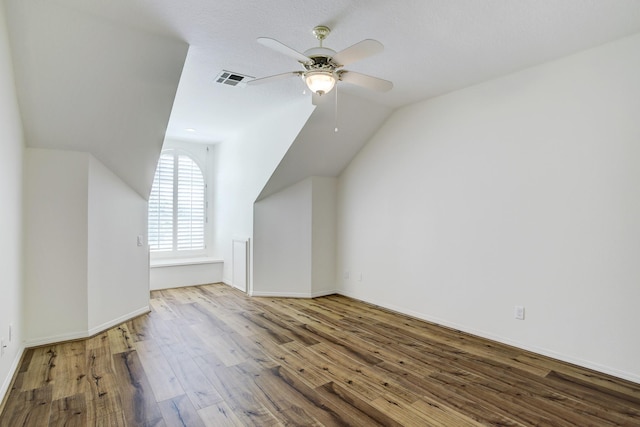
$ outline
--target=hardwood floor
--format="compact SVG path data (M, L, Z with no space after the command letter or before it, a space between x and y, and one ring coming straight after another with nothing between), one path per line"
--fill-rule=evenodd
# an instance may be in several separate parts
M251 298L222 284L152 292L152 312L90 339L27 350L0 418L0 426L271 426L275 425L434 426L516 425L640 426L640 385L631 383L397 314L341 296L331 296L308 300L277 298Z

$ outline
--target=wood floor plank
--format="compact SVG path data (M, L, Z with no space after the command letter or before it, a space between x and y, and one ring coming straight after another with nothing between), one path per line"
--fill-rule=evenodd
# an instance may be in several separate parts
M235 332L243 336L250 336L262 333L261 332L262 328L258 326L249 320L244 317L239 313L233 312L225 312L221 313L218 313L217 316L220 320L224 321Z
M253 386L253 378L245 376L237 366L227 367L221 362L210 356L205 356L197 357L196 361L204 373L218 391L223 397L233 412L240 420L242 425L269 426L275 426L280 424L277 418L249 391Z
M130 334L126 324L122 324L108 331L109 341L111 353L114 354L131 351L134 347L134 343L130 336Z
M198 410L198 414L206 427L243 427L244 425L240 419L236 416L231 408L223 401L202 409Z
M425 400L419 400L411 404L412 409L420 413L424 414L429 418L434 420L434 422L447 426L472 427L478 427L483 425L483 424L469 416L461 413L453 408L424 399Z
M100 346L87 351L87 375L85 378L88 383L87 400L93 401L96 407L97 417L101 417L117 410L121 404L119 395L117 390L112 356L108 346Z
M85 341L85 347L87 351L95 349L102 349L110 353L109 331L105 331L89 338Z
M400 363L396 364L385 362L378 367L390 373L389 374L394 376L396 380L406 388L417 393L422 391L424 398L424 402L438 404L452 408L471 419L481 423L492 425L509 425L514 422L509 417L497 413L477 399L471 399L458 393L455 388L448 387L427 377L422 377L422 370L418 367L409 366L405 367L405 363Z
M49 422L49 427L84 427L88 425L91 420L95 420L95 414L89 413L89 408L86 403L84 393L80 393L75 395L66 397L56 400L52 404Z
M207 325L199 324L192 326L192 330L197 335L201 342L203 351L207 354L215 354L218 360L222 361L227 366L232 366L241 363L246 360L245 354L239 350L235 344L224 336L221 331L217 331L213 332L207 328Z
M86 352L86 341L74 341L58 348L59 355L55 363L55 374L53 384L53 400L61 399L86 393L88 391L89 383L86 378L88 371Z
M22 391L15 390L11 392L10 399L0 415L0 427L33 426L47 426L49 421L51 409L52 395L52 386L48 384L37 389Z
M174 312L170 307L168 302L161 298L150 298L150 306L155 314L164 320L169 320L178 319L179 315Z
M332 375L332 379L337 383L352 390L356 391L367 397L369 400L373 400L385 394L392 393L399 399L409 404L413 403L419 399L419 395L407 389L401 387L383 372L375 369L366 364L356 360L351 360L342 353L340 348L334 349L330 345L322 344L317 345L306 348L311 352L324 359L323 366L324 371ZM301 354L305 349L300 349ZM315 360L311 358L308 360Z
M54 375L54 371L58 354L58 350L56 346L44 346L36 349L35 350L29 366L30 375L26 376L22 385L22 390L31 390L45 387L53 381Z
M261 309L258 315L268 322L276 325L282 329L288 331L295 341L298 341L306 345L313 345L319 343L318 339L306 330L303 323L290 316L284 314L273 308L267 304L259 304L260 309Z
M152 331L149 323L146 316L139 316L125 323L126 324L130 333L130 336L134 343L140 341L144 341L148 339L153 339Z
M332 381L331 376L326 374L323 370L314 365L310 359L304 356L309 353L303 353L304 346L298 343L292 342L280 346L267 339L263 339L255 341L266 353L270 354L279 365L284 366L296 372L299 379L311 387L317 387Z
M251 298L236 289L222 284L200 286L152 292L151 312L88 339L27 349L0 414L0 427L73 425L120 426L278 426L282 425L353 426L475 426L483 425L520 426L640 426L640 385L427 322L338 295L322 297L311 300L267 297Z
M413 409L413 406L407 404L387 396L381 396L371 402L372 406L385 413L402 425L407 426L418 426L422 424L437 427L447 427L452 424L443 423L436 419L428 415Z
M124 415L124 411L118 411L116 412L112 412L100 417L95 419L95 427L128 427Z
M360 345L352 345L355 337L350 337L346 334L333 327L317 325L304 325L306 329L320 338L324 341L329 343L336 348L342 353L365 364L376 365L383 361L377 354L377 349L363 345L359 342Z
M279 381L275 384L285 383L296 393L286 393L287 397L297 394L304 398L303 402L308 408L309 413L314 416L324 425L351 425L356 426L365 425L370 426L381 425L392 426L397 424L391 418L378 411L364 400L338 386L332 382L312 389L300 381L298 374L284 367L277 367L270 370L270 374ZM285 389L283 385L278 385L279 390Z
M241 314L245 319L261 329L260 334L267 334L275 341L280 344L293 341L292 337L287 330L282 328L278 325L264 318L258 313L253 313L249 311L246 311Z
M203 422L190 400L186 395L182 395L166 400L159 403L160 410L167 426L174 427L203 427L205 426Z
M224 400L211 383L205 376L200 368L183 346L174 345L166 348L165 354L168 362L179 381L196 410L202 409Z
M93 378L91 385L90 390L86 395L86 403L91 414L95 414L96 419L104 418L109 420L112 413L121 412L123 407L120 387L122 386L118 381L117 376L113 373L104 373L98 378Z
M193 324L205 322L209 320L210 316L209 312L202 306L195 302L186 303L177 305L172 305L172 310L178 314L181 318L185 320L187 324Z
M164 355L161 347L157 344L151 341L144 341L136 343L136 351L145 373L153 391L157 401L161 401L186 394L182 386Z
M114 365L121 397L121 403L127 424L136 425L160 425L163 418L155 399L154 395L146 374L140 362L136 351L130 351L113 355Z
M604 375L588 371L576 369L570 366L564 366L557 369L552 369L546 377L553 376L568 382L595 390L631 401L635 403L640 403L640 392L634 384L620 379L611 378Z
M288 425L306 425L311 426L334 425L331 415L322 410L316 411L312 400L307 400L298 388L288 387L286 383L280 379L279 375L272 371L279 371L287 368L277 367L272 370L267 370L261 369L253 374L255 387L251 389L253 394L260 396L266 407L279 419Z
M28 348L27 350L26 348L24 355L20 364L19 373L23 373L28 371L31 361L36 350L36 349L32 348Z
M260 337L254 335L247 337L233 333L226 335L226 338L230 340L240 349L244 352L246 360L250 360L264 368L268 369L278 365L278 363L272 355L266 354L260 344Z

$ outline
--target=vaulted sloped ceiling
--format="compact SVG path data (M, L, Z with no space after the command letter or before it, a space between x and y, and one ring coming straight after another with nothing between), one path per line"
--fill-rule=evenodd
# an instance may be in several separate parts
M259 200L277 192L310 176L338 176L356 154L366 143L391 113L393 109L366 100L357 96L344 93L338 95L338 104L334 103L336 92L334 91L321 100L283 158L258 198Z
M148 197L156 166L188 47L184 42L138 30L50 2L6 1L19 103L28 146L89 152L102 162L144 198Z
M331 109L315 111L265 188L262 197L296 181L305 169L308 174L334 175L347 164L391 110L577 52L640 31L640 0L401 0L357 0L289 1L239 0L231 2L199 0L2 0L6 4L20 104L29 146L89 151L142 195L147 198L166 127L170 138L215 143L230 140L238 131L276 106L291 104L302 97L303 83L297 78L242 89L214 83L216 75L224 69L258 77L301 69L296 61L256 43L257 36L273 37L301 52L318 44L310 32L315 25L328 25L332 30L324 45L339 51L368 37L381 41L385 51L348 66L350 70L391 80L395 87L387 93L372 92L344 83L340 88L346 102L339 102L340 133L332 136ZM377 112L369 115L357 105L350 109L347 99L358 99Z

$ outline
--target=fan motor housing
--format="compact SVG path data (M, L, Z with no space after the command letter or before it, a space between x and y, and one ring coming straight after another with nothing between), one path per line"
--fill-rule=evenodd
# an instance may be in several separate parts
M304 55L308 57L313 60L313 64L304 66L308 69L329 68L334 69L334 65L329 60L337 53L333 50L328 48L322 47L314 47L304 52Z

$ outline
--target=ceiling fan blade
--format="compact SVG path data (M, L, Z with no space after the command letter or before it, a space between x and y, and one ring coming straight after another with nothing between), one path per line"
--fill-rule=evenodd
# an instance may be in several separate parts
M295 50L272 38L261 37L256 40L261 44L278 52L288 56L295 59L300 62L306 64L311 62L309 58L301 53Z
M247 85L257 85L270 82L279 80L295 76L299 76L304 73L300 71L295 71L269 76L252 80L247 82Z
M393 83L387 80L382 79L359 73L345 70L338 72L339 80L348 83L360 86L369 89L377 91L384 92L391 90L393 87Z
M332 62L339 66L345 66L352 63L381 52L385 49L381 42L371 39L366 39L349 47L339 52L332 57Z

